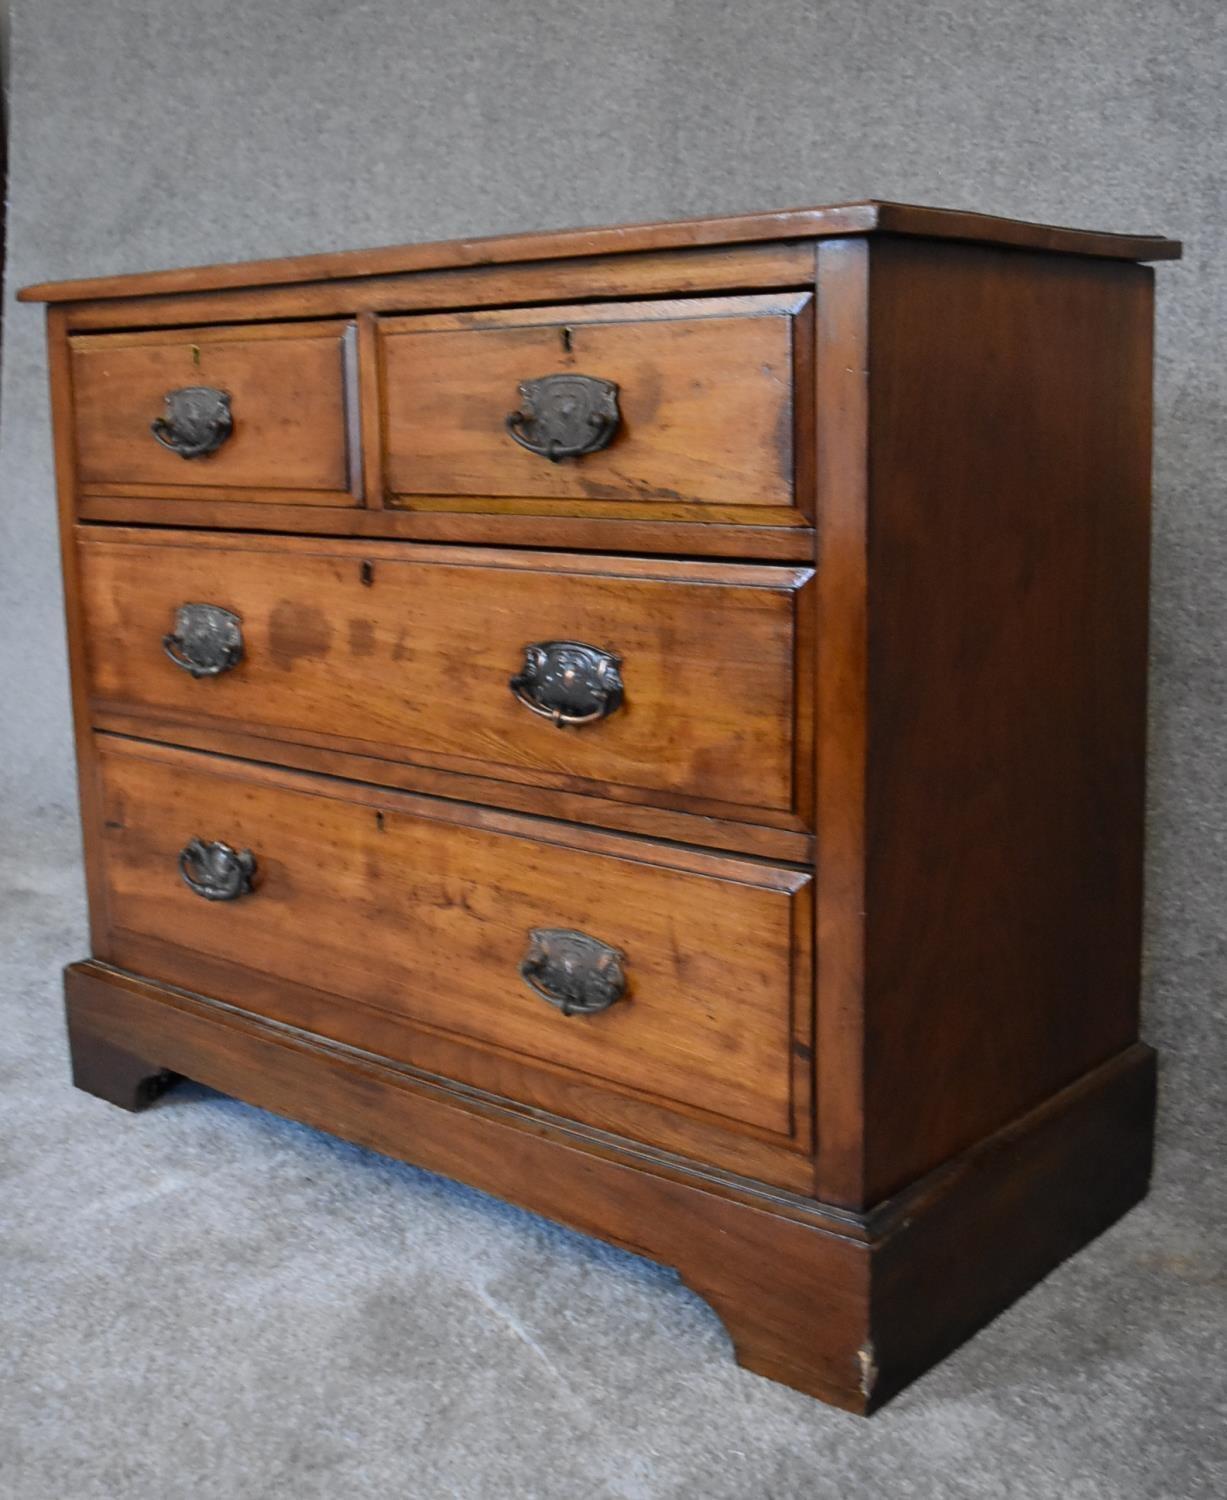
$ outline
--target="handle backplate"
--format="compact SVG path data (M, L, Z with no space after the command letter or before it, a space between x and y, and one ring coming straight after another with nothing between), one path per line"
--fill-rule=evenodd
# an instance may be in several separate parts
M229 393L214 388L199 386L168 391L164 396L165 414L153 420L150 426L151 433L159 444L185 459L199 458L215 452L231 434L233 427Z
M529 947L519 967L520 975L533 992L566 1015L592 1015L607 1009L625 995L626 979L623 967L625 956L621 951L585 933L567 929L531 929Z
M621 658L603 649L575 641L551 641L530 644L524 647L524 663L521 671L508 681L516 699L535 714L550 719L557 727L580 726L598 721L614 713L622 702L624 689L620 672Z
M601 450L611 442L619 426L618 387L614 382L581 374L561 373L524 381L518 386L522 406L505 417L506 432L522 447L553 462L580 457Z
M222 841L207 842L195 836L181 851L178 860L180 874L188 888L204 899L212 901L231 901L252 892L257 863L251 850L237 851Z
M173 632L162 638L163 651L172 662L195 678L217 676L237 666L243 657L244 649L240 617L220 606L196 603L185 603L176 610Z

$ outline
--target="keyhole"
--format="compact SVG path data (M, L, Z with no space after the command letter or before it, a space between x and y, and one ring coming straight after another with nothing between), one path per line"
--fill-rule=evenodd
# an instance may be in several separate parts
M568 327L561 327L561 338L562 348L565 353L572 353L572 330Z
M372 562L365 560L360 563L360 580L362 585L368 587L373 585L374 577L374 567Z

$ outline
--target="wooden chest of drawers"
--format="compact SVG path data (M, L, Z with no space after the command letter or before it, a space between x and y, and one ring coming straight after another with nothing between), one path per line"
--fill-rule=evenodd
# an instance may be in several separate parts
M65 977L77 1085L133 1109L182 1075L459 1178L674 1265L723 1317L746 1366L858 1412L877 1407L1145 1193L1153 1116L1153 1054L1137 1040L1146 667L1152 274L1141 262L1178 255L1174 241L1086 233L900 205L864 204L751 217L446 244L49 285L22 294L48 303L52 396L93 952Z

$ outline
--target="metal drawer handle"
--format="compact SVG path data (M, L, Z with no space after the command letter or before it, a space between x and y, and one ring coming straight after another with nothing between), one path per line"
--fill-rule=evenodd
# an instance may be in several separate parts
M213 388L201 386L168 391L164 397L165 415L154 419L150 425L151 433L159 444L185 459L198 458L212 453L222 446L233 430L229 393Z
M240 617L218 606L207 604L185 603L176 612L173 631L161 639L164 652L172 662L195 678L217 676L235 667L243 658L244 650Z
M565 373L546 376L518 384L523 407L507 415L504 426L511 437L523 448L552 462L579 457L604 449L612 440L619 426L618 387L614 382L586 375Z
M206 842L194 836L180 853L178 863L181 876L190 890L208 901L232 901L253 891L253 879L257 868L254 854L249 850L239 852L222 841Z
M623 684L620 674L621 659L610 652L580 642L568 641L531 643L524 647L524 663L520 673L510 678L509 685L516 699L535 714L550 719L557 727L580 726L598 721L614 713L623 701Z
M529 934L530 946L519 967L520 975L533 992L567 1016L596 1014L607 1009L624 996L626 987L622 952L585 933L564 929L532 929Z

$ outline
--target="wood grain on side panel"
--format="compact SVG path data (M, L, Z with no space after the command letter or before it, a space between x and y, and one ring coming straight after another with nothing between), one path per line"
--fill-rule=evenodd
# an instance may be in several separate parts
M864 787L866 739L867 580L869 297L869 250L864 239L826 241L819 249L817 289L817 505L818 547L815 694L818 855L815 892L817 916L816 985L817 1158L816 1191L824 1200L854 1206L864 1197Z
M966 246L880 242L871 251L870 627L867 872L867 1199L880 1198L1125 1047L1137 1037L1146 698L1152 276L1145 268Z

